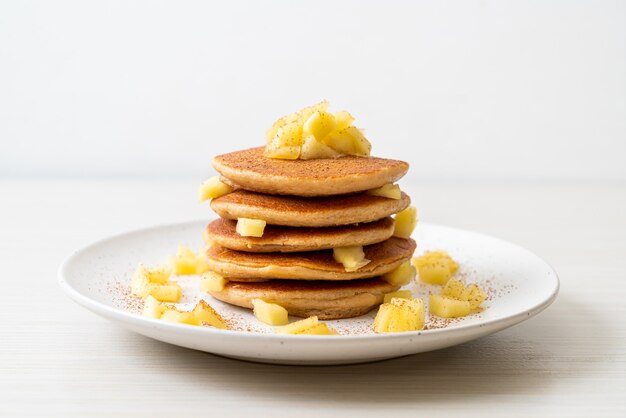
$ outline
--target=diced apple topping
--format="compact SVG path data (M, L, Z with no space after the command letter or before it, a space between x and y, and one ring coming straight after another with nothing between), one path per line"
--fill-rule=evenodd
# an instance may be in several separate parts
M416 267L421 281L431 284L437 284L441 285L446 284L451 277L458 269L458 264L451 258L447 252L443 251L428 251L421 256L413 258L413 263Z
M216 176L215 176L208 179L202 183L199 189L199 201L202 202L211 199L213 199L232 192L234 189L230 186L224 183Z
M429 310L431 314L445 318L452 318L465 316L469 314L471 310L469 302L456 299L440 295L431 294L429 297Z
M179 311L175 309L168 309L161 315L160 319L164 321L182 323L190 325L196 325L194 326L201 325L199 321L191 312L187 312Z
M381 276L382 279L393 285L398 286L402 286L407 284L415 278L416 274L416 270L414 266L412 266L410 262L406 261L392 271L385 274Z
M440 295L431 294L429 300L429 309L431 313L437 316L448 318L460 317L465 316L478 309L486 298L485 292L476 284L472 284L465 286L461 281L454 279L450 279L443 288Z
M175 256L169 257L168 262L175 274L180 275L189 275L202 274L208 270L208 265L205 256L202 254L198 254L189 248L183 245L180 245Z
M415 207L411 206L398 213L395 217L394 236L407 239L411 236L416 226L417 222L417 212Z
M353 126L354 119L346 110L334 113L328 112L329 102L323 102L278 119L267 132L267 142L264 154L269 158L286 159L299 159L335 158L344 155L353 155L365 157L369 156L372 146L359 129Z
M331 113L321 110L317 110L304 122L302 129L304 135L312 135L319 141L325 138L336 129L336 123L335 116Z
M149 296L145 301L144 308L142 314L147 317L172 322L182 323L196 326L206 324L221 329L228 329L227 323L224 320L210 305L203 300L198 302L192 311L180 311L173 306L159 301Z
M466 289L462 297L463 300L467 300L470 304L470 308L473 310L479 309L481 306L483 301L486 300L487 296L483 289L476 284L470 284Z
M377 196L384 197L397 200L401 199L401 192L400 187L396 184L387 184L379 188L367 191L367 194Z
M201 291L209 293L210 292L218 292L223 290L225 286L228 282L228 280L219 274L212 271L208 271L203 273L200 279L200 287Z
M257 319L262 322L272 326L280 325L280 326L288 324L288 311L280 305L266 302L261 299L253 299L252 301L254 314Z
M328 327L326 323L319 323L316 325L306 329L299 333L301 335L340 335L335 329Z
M415 331L423 329L425 320L423 300L419 299L392 298L389 302L381 305L374 321L374 330L376 333L393 332L400 332Z
M349 126L341 130L333 131L320 141L344 155L353 155L363 157L369 157L371 150L371 145L359 129L353 126Z
M320 323L317 316L312 316L305 319L294 322L276 329L275 332L279 334L297 334Z
M147 268L141 263L131 278L131 293L144 299L150 296L160 301L177 302L182 296L182 290L176 282L169 281L170 271L167 267Z
M393 298L397 298L412 299L412 292L409 290L398 290L400 291L391 292L384 295L384 303L389 303Z
M165 304L162 303L153 297L148 295L144 302L144 307L141 315L148 317L157 319L160 318L167 308Z
M333 256L335 260L339 263L343 264L346 272L353 272L368 264L371 261L367 259L366 260L362 246L354 246L350 247L338 247L333 249Z
M194 317L202 323L206 323L216 328L223 329L228 329L227 325L223 318L207 303L203 300L200 300L193 310L192 313Z
M335 127L336 130L342 130L352 125L355 120L355 119L349 112L345 111L339 111L334 114L336 126Z
M170 282L166 284L148 283L147 287L148 291L148 294L158 300L165 302L178 302L182 297L182 290L179 284L175 282Z
M476 284L472 284L465 286L461 281L454 279L450 279L442 289L442 295L460 300L469 302L471 310L478 309L487 296L483 289Z
M338 335L337 331L329 327L324 323L319 323L317 316L313 316L275 329L276 334L292 334L325 335Z
M313 159L334 158L341 156L341 154L330 147L317 140L313 135L310 135L305 138L301 147L299 158L305 160Z
M266 224L266 221L262 220L245 218L238 218L236 227L236 231L239 235L247 237L262 237L263 235Z

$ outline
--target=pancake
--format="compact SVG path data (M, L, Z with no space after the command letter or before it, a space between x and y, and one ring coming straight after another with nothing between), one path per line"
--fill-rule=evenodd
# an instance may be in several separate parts
M242 190L235 191L212 200L211 207L220 217L228 219L236 219L240 217L265 220L269 225L280 225L298 227L322 227L344 225L376 221L403 210L410 205L410 198L404 192L399 200L365 194L359 194L323 197L307 197L268 195Z
M336 282L316 281L300 282L296 281L276 280L259 283L248 283L228 282L223 290L209 292L213 297L224 302L247 308L252 309L252 300L258 298L268 302L276 303L287 309L290 315L301 317L318 316L319 319L328 320L356 317L364 314L375 308L383 302L384 294L398 290L400 286L394 286L379 278Z
M282 226L267 225L262 237L246 237L239 235L236 231L236 221L220 218L210 223L206 229L205 238L212 242L229 249L251 252L292 252L313 251L345 246L364 246L384 241L393 235L394 227L394 220L389 217L374 222L355 225L320 228L302 228Z
M259 147L216 156L213 160L212 166L234 186L263 193L302 196L326 196L352 193L375 188L394 182L406 174L409 167L406 162L381 158L346 156L335 159L289 160L267 158L263 154L264 147Z
M333 259L333 250L326 250L310 252L284 253L250 253L232 250L216 245L211 246L206 252L208 268L234 281L256 281L268 279L313 280L348 280L368 278L382 275L394 269L404 262L410 260L416 246L414 240L392 237L385 241L364 247L365 257L372 261L354 272L346 272L344 266Z

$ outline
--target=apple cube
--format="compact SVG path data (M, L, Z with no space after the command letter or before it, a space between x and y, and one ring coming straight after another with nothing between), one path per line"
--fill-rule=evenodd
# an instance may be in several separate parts
M210 178L203 182L199 188L198 195L200 203L201 202L219 197L232 192L234 189L230 186L224 183L216 176Z
M469 314L471 310L470 304L468 301L464 301L453 298L440 295L431 294L429 297L429 310L431 314L445 318L453 318L465 316Z
M254 316L260 321L269 325L284 325L288 324L288 311L280 305L266 302L261 299L252 299Z
M401 192L400 187L396 184L387 184L379 188L367 191L367 194L377 196L384 197L397 200L401 199Z
M167 306L153 297L149 296L145 299L144 306L142 311L142 315L147 317L156 319L160 318L162 314L167 310Z
M333 249L333 256L335 260L339 263L343 264L346 272L353 272L368 264L371 261L367 259L366 260L362 246L354 246L350 247L338 247Z
M216 328L223 329L228 329L228 325L220 315L207 303L204 300L200 300L191 313L192 313L195 319L200 323L207 323L212 326Z
M168 309L161 315L160 319L164 321L180 323L191 325L195 325L196 326L200 324L197 318L190 312L185 312L179 311L175 309Z
M275 329L275 332L279 334L297 334L318 324L319 323L317 315L301 320L292 323Z
M417 212L415 207L411 206L398 213L395 217L394 236L407 239L410 238L416 226L417 222Z
M328 327L326 323L318 323L318 324L304 330L298 333L300 335L340 335L335 329Z
M236 227L236 231L239 235L247 237L262 237L263 235L266 224L266 221L262 220L245 218L238 218Z
M416 275L416 271L415 267L411 265L409 261L403 263L390 272L387 273L381 276L382 279L393 285L400 286L406 285L414 279Z
M200 289L204 292L210 293L211 292L218 292L223 290L225 286L229 281L221 275L215 272L211 271L206 271L202 276L200 280Z

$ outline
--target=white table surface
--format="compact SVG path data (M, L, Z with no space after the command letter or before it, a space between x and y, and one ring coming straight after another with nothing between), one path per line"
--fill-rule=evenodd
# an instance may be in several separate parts
M485 232L525 246L552 263L561 278L561 292L555 303L540 315L520 325L491 336L453 348L373 364L333 367L286 367L239 362L160 343L119 328L76 305L59 291L56 274L58 264L76 248L110 234L156 224L209 217L209 206L197 204L195 182L0 179L0 251L2 263L2 291L0 361L0 417L33 416L341 416L470 416L626 416L626 185L422 184L403 187L411 193L422 220Z

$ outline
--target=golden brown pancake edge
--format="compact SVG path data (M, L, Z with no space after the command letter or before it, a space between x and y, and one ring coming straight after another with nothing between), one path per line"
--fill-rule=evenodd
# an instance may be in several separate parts
M335 159L287 160L267 158L263 154L263 146L225 154L214 157L212 164L217 171L235 185L248 190L271 194L279 194L301 196L326 196L352 193L380 187L396 181L407 173L409 166L406 162L382 158L346 156Z

